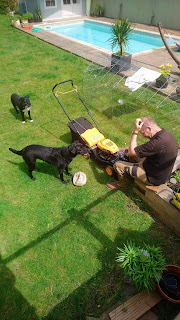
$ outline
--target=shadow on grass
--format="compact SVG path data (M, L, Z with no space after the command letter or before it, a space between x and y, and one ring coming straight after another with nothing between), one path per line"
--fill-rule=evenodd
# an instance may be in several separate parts
M33 176L36 178L38 178L38 174L41 173L51 176L53 176L58 179L60 179L59 173L56 166L50 164L37 161L36 167L34 171L33 172ZM19 167L19 171L20 170L28 175L29 177L30 178L27 164L24 161L19 163L20 162L15 162L8 160L8 162ZM69 171L71 174L71 169L69 166ZM67 176L65 172L64 173L64 177L66 177Z
M15 110L16 109L11 109L9 110L10 112L16 120L20 120L18 121L22 122L22 117L20 113L18 115Z
M0 257L0 290L1 294L0 311L0 319L3 320L39 320L39 319L35 312L35 308L31 306L18 290L16 289L15 284L15 278L14 274L10 271Z
M151 236L150 228L147 235L146 231L141 233L120 228L116 238L113 241L94 224L90 220L86 213L93 210L98 204L103 202L106 198L111 196L114 191L107 191L107 193L89 204L82 209L76 210L73 208L69 209L68 213L69 217L63 222L38 237L22 248L13 253L2 261L4 269L7 269L5 265L24 254L30 249L34 247L66 226L73 221L75 221L95 238L102 245L102 249L97 254L97 258L101 263L101 270L96 273L94 277L90 278L87 282L83 283L64 300L55 306L43 320L57 320L61 319L66 320L84 320L86 315L92 315L97 316L104 311L101 306L108 307L108 300L111 305L113 304L123 297L122 271L115 263L117 251L117 247L123 246L123 243L130 239L138 239L140 244L146 236L147 242ZM25 319L38 319L35 314L34 311L16 289L13 288L13 283L15 280L10 273L7 273L6 280L14 290L12 293L10 290L4 291L5 296L3 306L2 308L3 312L8 314L7 301L11 301L12 295L20 302L20 308L16 307L16 304L12 303L12 312L16 315L13 317L1 317L1 320L16 320L23 319L22 308L22 304L29 309L29 317ZM57 294L57 300L61 298L60 294Z
M120 300L122 303L125 298L124 293L123 273L116 261L117 247L121 247L129 240L134 241L141 246L145 238L147 243L151 243L156 235L154 232L153 221L150 228L142 232L135 230L130 230L126 228L119 228L116 238L112 239L99 229L95 224L90 221L92 217L86 214L92 212L98 204L104 201L113 194L120 191L107 191L104 195L98 198L80 210L72 208L68 209L68 218L50 230L42 234L25 246L13 253L2 261L1 276L3 280L3 303L1 306L1 320L28 320L39 319L36 315L34 310L23 297L14 286L15 284L15 279L12 273L7 269L6 265L15 259L24 254L29 250L42 242L74 221L81 227L89 233L101 244L101 248L97 253L97 258L100 262L101 266L99 271L87 281L78 285L76 289L70 293L68 297L62 301L60 292L56 293L56 297L60 302L45 316L40 320L85 320L87 315L97 317L113 305ZM129 209L131 214L133 214L133 203L135 202L140 209L144 208L144 204L135 200L137 195L132 195L131 184L130 189L126 193L129 197L132 203ZM134 212L137 212L136 207ZM171 318L166 319L171 320Z
M91 159L90 158L89 163L90 167L92 168L92 172L94 176L94 177L99 184L104 184L105 186L105 183L109 182L109 178L110 178L107 174L106 175L105 168L99 166L96 162ZM106 176L106 181L105 179Z
M69 130L67 126L62 122L59 120L54 119L40 125L40 128L56 138L61 140L65 142L67 144L71 144L71 134L67 132ZM62 135L61 136L62 129L62 127L65 132L66 130L66 133ZM61 134L58 137L58 133ZM59 133L58 131L58 127L59 129Z
M137 103L135 103L131 102L131 103L118 104L114 104L114 105L110 107L105 110L102 111L103 114L108 118L112 118L113 116L117 117L121 117L122 115L129 114L133 114L131 113L139 110L143 107L139 106L137 106Z

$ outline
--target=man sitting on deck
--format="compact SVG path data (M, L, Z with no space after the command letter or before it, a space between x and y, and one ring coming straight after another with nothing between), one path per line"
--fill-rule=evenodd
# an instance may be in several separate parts
M136 158L136 163L130 162L118 161L114 164L114 168L117 173L118 180L107 184L107 188L113 190L122 190L122 191L127 189L128 181L126 174L127 173L134 178L138 178L140 180L144 183L149 185L153 185L157 186L166 182L170 177L173 167L175 161L177 156L178 150L178 144L173 134L165 129L161 129L157 124L153 118L147 117L143 117L135 120L135 127L131 137L128 152L130 159L134 157ZM137 136L140 131L142 136L147 138L150 140L144 144L137 146Z

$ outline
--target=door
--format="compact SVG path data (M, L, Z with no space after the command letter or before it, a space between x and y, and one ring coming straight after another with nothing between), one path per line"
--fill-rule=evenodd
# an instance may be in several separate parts
M64 17L75 16L82 15L82 0L61 0L62 16Z

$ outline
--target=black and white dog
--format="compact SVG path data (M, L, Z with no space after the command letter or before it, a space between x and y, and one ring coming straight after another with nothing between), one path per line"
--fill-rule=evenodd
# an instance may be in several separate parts
M65 168L66 173L68 176L72 176L68 171L68 166L71 162L78 154L86 156L89 154L89 148L85 146L81 143L78 141L74 141L71 145L58 148L48 147L40 145L30 145L24 148L20 151L14 150L16 149L9 148L9 150L16 154L21 155L28 166L29 168L29 173L32 180L36 180L35 179L32 174L32 172L35 168L36 164L36 159L40 159L48 163L56 165L59 173L60 174L60 178L63 183L67 183L69 181L65 181L63 177L63 172Z
M18 107L21 113L22 119L22 123L25 123L25 119L24 114L26 112L28 112L30 122L32 122L33 121L30 114L31 104L29 97L30 96L20 97L17 93L16 95L15 93L11 95L11 99L12 105L13 105L15 109L17 114L19 114L19 112L17 108Z

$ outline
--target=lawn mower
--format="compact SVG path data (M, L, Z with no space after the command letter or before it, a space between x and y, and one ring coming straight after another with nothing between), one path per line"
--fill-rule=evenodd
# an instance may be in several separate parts
M72 137L72 142L77 140L88 146L90 151L89 153L90 157L102 167L104 167L107 174L111 176L115 176L115 172L113 168L114 163L119 160L128 161L128 155L125 148L119 148L116 144L110 140L104 137L95 120L87 107L78 92L76 87L74 85L72 79L57 83L52 90L54 96L60 105L69 120L68 126L70 129ZM71 119L62 104L58 98L59 93L63 94L68 93L74 91L75 92L87 111L88 115L90 116L96 127L94 127L88 120L83 117L80 117L76 119ZM72 86L72 90L63 93L55 90L57 86L65 84L65 83L70 82Z
M174 196L169 200L169 203L174 206L174 207L180 211L180 193L175 192L175 190L173 190L173 192Z

